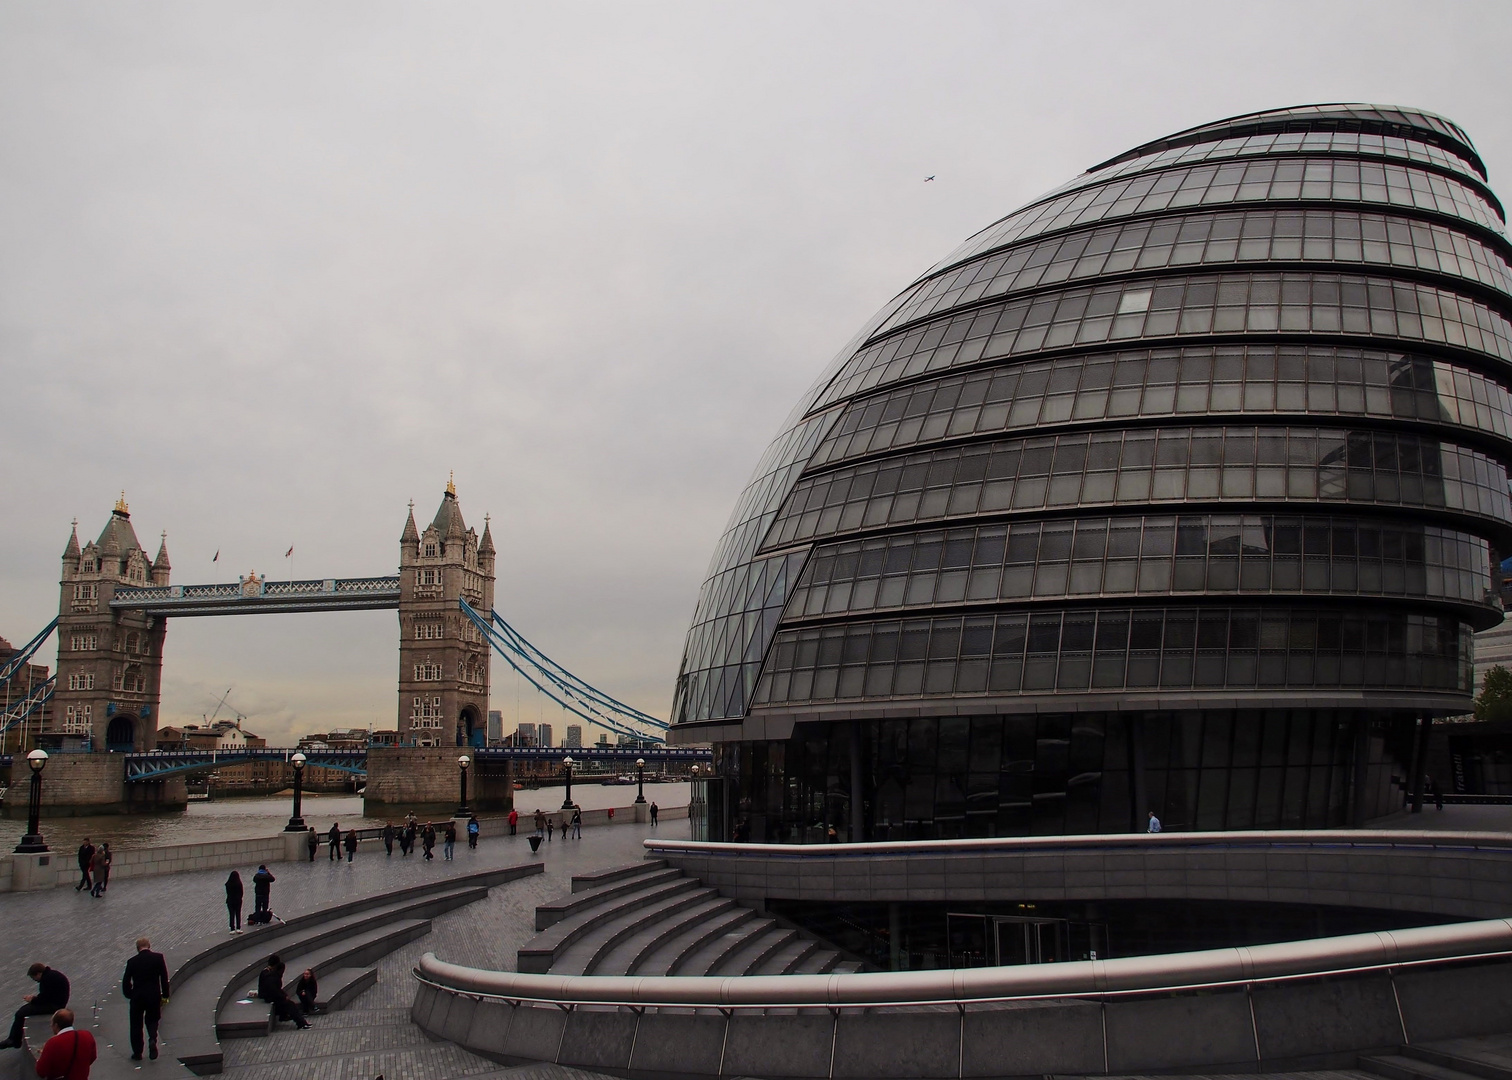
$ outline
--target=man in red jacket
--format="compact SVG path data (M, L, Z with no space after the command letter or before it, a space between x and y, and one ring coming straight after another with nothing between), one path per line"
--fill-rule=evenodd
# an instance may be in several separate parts
M46 1043L36 1063L36 1074L45 1080L88 1080L91 1067L97 1056L96 1043L91 1033L74 1029L74 1013L66 1008L55 1011L52 1018L53 1035Z

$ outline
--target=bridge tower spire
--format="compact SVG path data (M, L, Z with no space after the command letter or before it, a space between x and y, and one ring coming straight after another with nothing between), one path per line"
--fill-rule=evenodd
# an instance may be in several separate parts
M486 527L483 542L464 521L453 482L450 478L434 519L422 532L416 526L412 505L401 538L399 625L400 645L398 724L401 743L424 746L481 746L485 743L489 697L489 649L474 625L463 617L457 601L463 599L480 612L492 611L495 576L493 543Z
M170 568L164 543L156 560L150 559L136 536L123 492L98 539L79 547L76 521L63 555L59 613L57 684L46 732L55 736L88 736L93 751L145 751L155 747L166 620L138 610L111 610L110 600L117 588L169 583Z

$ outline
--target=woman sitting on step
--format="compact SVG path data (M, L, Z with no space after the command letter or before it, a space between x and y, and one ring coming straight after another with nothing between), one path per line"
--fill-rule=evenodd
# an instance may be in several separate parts
M288 996L283 985L285 966L278 955L274 954L270 957L267 965L259 975L257 996L274 1007L275 1018L294 1022L301 1030L311 1026L298 1006Z

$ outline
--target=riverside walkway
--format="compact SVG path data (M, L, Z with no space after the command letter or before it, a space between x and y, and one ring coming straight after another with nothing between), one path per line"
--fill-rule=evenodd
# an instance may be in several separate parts
M571 875L640 859L650 826L630 823L585 828L581 840L556 839L532 857L523 824L518 836L484 836L474 851L460 837L453 862L445 862L438 844L435 860L427 864L419 854L386 856L381 842L365 841L352 862L330 863L323 844L314 862L273 863L272 910L285 917L316 911L336 903L474 871L540 860L545 872L496 887L487 900L435 917L432 932L376 963L380 981L345 1010L312 1018L313 1029L299 1033L286 1027L266 1039L238 1039L225 1042L225 1074L238 1080L371 1080L378 1075L428 1080L499 1073L522 1080L579 1080L592 1074L548 1065L507 1069L452 1045L430 1041L408 1018L416 986L410 974L421 952L433 951L458 963L497 968L512 968L516 950L534 934L534 908L569 889ZM150 937L156 949L172 948L227 929L223 885L229 871L217 870L118 881L98 900L68 888L0 896L0 1004L7 1016L35 986L24 975L31 961L45 962L66 974L72 983L71 1006L85 1023L93 1004L115 989L138 936ZM141 1074L188 1077L165 1041L160 1061L142 1063ZM656 834L687 839L690 826L685 819L663 821ZM250 876L256 865L240 868L247 889L246 910L251 910ZM102 1054L128 1055L130 1048L101 1046ZM116 992L108 1007L124 1009Z

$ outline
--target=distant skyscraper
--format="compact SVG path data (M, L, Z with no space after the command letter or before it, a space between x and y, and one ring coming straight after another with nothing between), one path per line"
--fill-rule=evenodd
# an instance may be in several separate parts
M502 712L498 710L490 710L488 714L487 729L487 738L490 743L496 743L503 739Z
M582 741L582 726L578 724L571 724L566 726L565 747L570 748L581 748L583 744Z
M529 723L522 723L518 725L517 736L517 745L524 746L532 746L539 745L537 741L537 725Z
M537 726L538 745L542 747L549 748L553 747L553 727L549 724L542 723Z

